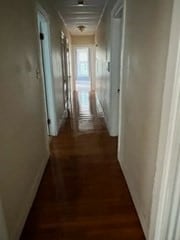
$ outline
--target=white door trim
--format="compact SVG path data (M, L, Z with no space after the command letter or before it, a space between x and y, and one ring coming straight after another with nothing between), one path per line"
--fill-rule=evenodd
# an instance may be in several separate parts
M41 51L42 52L40 43L39 41L40 51L40 63L42 80L44 95L45 97L45 92L46 90L47 97L47 101L44 96L44 102L48 102L47 103L45 107L45 110L51 122L48 128L49 129L49 133L48 134L52 136L56 136L58 133L59 126L56 113L55 100L55 93L53 77L52 52L51 46L50 29L50 23L48 15L44 9L38 4L37 3L36 9L37 13L38 27L38 35L40 31L39 26L39 21L43 22L43 32L45 35L45 39L42 44L43 44L44 60L44 74L43 73L42 55ZM45 78L44 80L44 75L45 74Z
M180 103L180 25L179 27L180 19L180 0L174 0L174 4L173 8L172 17L169 46L165 84L162 109L160 130L159 141L155 179L153 194L151 216L149 235L148 240L180 240L180 233L176 224L180 223L180 220L176 214L172 215L170 219L168 212L172 211L179 212L180 204L178 201L174 206L172 210L172 203L175 198L174 197L180 195L180 188L176 186L176 182L180 182L180 177L175 169L178 165L179 161L178 157L174 158L175 146L180 138L179 133L180 123L179 119ZM177 228L171 238L169 238L171 229L175 223ZM168 225L169 232L167 229Z
M120 92L118 92L118 88L120 91L120 87L122 79L122 73L121 75L122 69L122 61L123 41L124 37L123 33L124 25L124 1L122 0L118 0L115 5L111 12L111 41L110 62L108 67L108 71L110 71L110 78L111 80L109 97L110 101L110 108L108 125L108 129L111 136L118 136L119 131L120 111L119 113L120 101Z
M123 134L122 127L122 113L123 95L123 75L124 57L125 41L126 23L126 0L118 0L115 5L112 12L112 16L117 13L123 9L123 15L122 32L121 55L120 59L121 57L120 63L121 61L120 74L120 86L119 103L119 125L118 142L118 159L121 164L123 157L123 153L122 138L123 140L122 132Z
M126 1L122 0L117 0L117 1L114 6L111 12L111 16L112 18L117 17L118 13L124 8L124 2Z

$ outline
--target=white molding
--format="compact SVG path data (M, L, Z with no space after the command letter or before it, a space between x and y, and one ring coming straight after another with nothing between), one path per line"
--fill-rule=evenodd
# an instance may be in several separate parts
M120 86L120 94L119 99L120 97L119 112L119 126L118 143L118 158L119 162L123 161L123 148L122 144L123 140L122 121L122 113L123 95L122 96L123 89L123 85L124 77L123 73L124 59L125 41L126 34L125 36L126 30L126 8L127 10L126 4L127 4L126 0L124 0L123 5L123 32L122 43L121 60L120 77L121 81Z
M17 221L15 231L12 236L12 239L17 240L19 240L21 234L25 223L28 215L33 203L39 187L40 183L46 167L48 160L48 159L44 161L42 161L42 162L39 170L36 177L35 178L33 184L32 182L32 187L29 192L26 196L24 196L25 201L25 205L19 214L19 220L17 217Z
M44 69L47 75L48 79L48 81L44 79L43 74L43 69L41 51L41 46L39 40L39 35L36 35L38 36L39 54L39 62L43 88L43 92L47 91L46 92L47 96L47 103L49 115L48 117L51 119L51 124L48 128L49 128L49 132L48 134L52 136L56 136L56 132L58 132L57 115L56 111L55 96L54 73L53 75L52 51L52 47L50 31L50 18L49 16L43 7L38 3L36 3L37 27L38 33L39 34L39 21L42 21L44 30L48 38L47 41L45 40L43 44L44 48L46 49L45 52L47 56L45 59L45 69ZM47 111L45 101L46 103L45 96L44 99L44 108L46 112L46 116L47 115ZM47 85L46 91L45 88L45 84L46 85ZM47 126L47 121L46 124Z
M42 14L48 23L50 23L49 18L49 16L43 7L37 2L36 3L36 16L38 12Z
M116 17L120 11L124 8L124 0L118 0L115 4L112 11L111 12L111 18L116 18Z
M109 2L109 0L104 0L106 1L104 7L102 11L97 25L95 33L97 31L101 22L107 7Z
M179 28L180 16L179 12L180 6L180 0L174 0L171 29L170 36L167 66L165 81L165 85L163 99L163 105L162 109L160 130L156 170L154 187L153 194L151 214L150 228L149 233L148 240L165 240L164 236L167 237L166 239L170 240L164 232L167 231L166 226L169 222L169 217L167 214L167 212L170 207L172 202L167 200L167 195L170 188L170 184L169 180L173 180L175 176L175 172L169 176L172 171L172 158L173 154L174 142L176 135L176 124L180 127L179 122L177 123L177 117L178 107L180 103L179 95L180 91L180 26ZM175 236L170 239L178 240L180 236ZM179 159L173 159L175 165L177 161ZM170 183L175 185L175 182ZM174 221L176 221L175 216L174 217ZM172 195L174 194L172 190Z

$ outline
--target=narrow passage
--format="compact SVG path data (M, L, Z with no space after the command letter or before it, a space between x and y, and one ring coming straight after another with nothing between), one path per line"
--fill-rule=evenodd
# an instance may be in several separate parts
M24 229L21 240L143 240L145 239L132 201L124 178L117 159L117 138L113 138L108 135L100 105L97 100L93 92L82 91L74 93L73 101L68 118L61 129L58 137L53 138L51 145L51 157L48 164L38 192Z

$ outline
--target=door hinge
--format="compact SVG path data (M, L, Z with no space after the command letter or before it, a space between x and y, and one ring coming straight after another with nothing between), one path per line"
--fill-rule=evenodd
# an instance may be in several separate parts
M51 120L49 118L47 121L48 125L52 124L51 123Z
M40 33L40 40L44 40L44 33Z

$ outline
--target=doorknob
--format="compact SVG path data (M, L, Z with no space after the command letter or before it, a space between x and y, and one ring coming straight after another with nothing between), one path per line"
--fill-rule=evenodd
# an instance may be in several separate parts
M117 92L120 93L120 89L118 89Z

